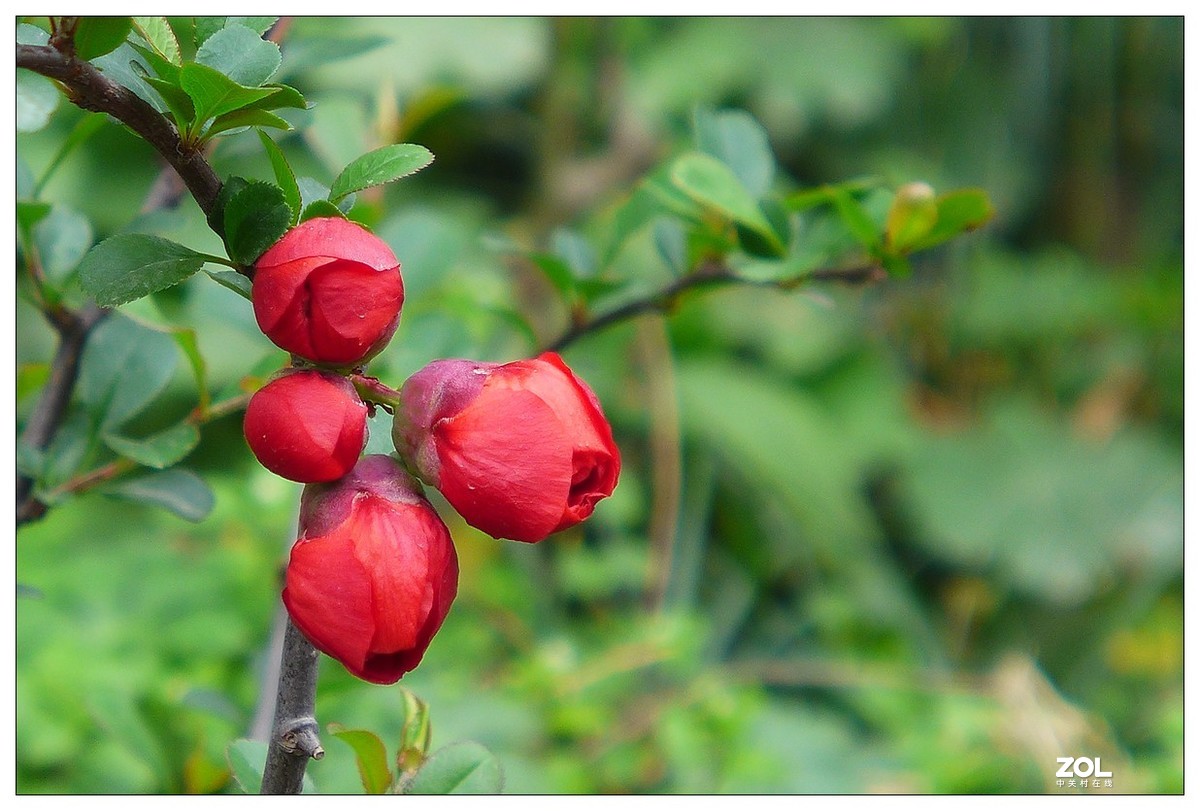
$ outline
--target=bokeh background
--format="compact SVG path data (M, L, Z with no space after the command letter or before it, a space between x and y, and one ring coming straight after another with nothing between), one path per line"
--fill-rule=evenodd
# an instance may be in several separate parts
M648 315L573 343L565 357L600 395L626 459L619 487L587 524L534 547L487 539L444 510L463 561L459 599L421 666L400 683L429 703L436 745L472 738L497 753L512 792L1056 792L1057 756L1100 757L1118 792L1182 792L1182 159L1182 19L1148 19L369 19L285 20L283 75L316 105L280 143L299 172L327 182L350 158L392 139L428 145L438 160L420 175L359 198L354 214L388 240L403 262L408 298L397 338L371 369L393 386L435 356L512 360L550 341L568 321L544 276L497 244L543 247L596 233L641 175L690 142L695 107L746 110L764 124L777 160L776 184L796 189L867 176L987 190L997 214L986 228L915 258L913 276L864 287L728 288L689 295L668 318ZM224 747L253 729L299 489L256 466L234 416L210 425L187 462L216 492L214 510L200 523L93 493L65 502L16 536L17 791L24 792L231 792ZM201 250L221 251L194 204L138 215L161 164L146 144L108 125L58 169L42 196L86 219L96 240L124 229L156 232ZM150 322L195 327L215 392L285 362L256 329L248 303L202 276L127 308ZM394 748L403 714L398 688L362 684L324 658L317 707L320 721L372 729ZM17 301L19 422L31 409L54 338L31 305ZM628 244L607 271L627 292L656 288L670 276L648 232ZM44 130L18 136L18 171L38 177L81 113L63 103ZM333 737L310 773L319 792L360 792L352 751ZM226 138L211 157L220 174L271 177L256 137ZM162 402L143 418L145 431L187 412L196 401L184 362ZM386 451L388 424L377 419L370 448Z

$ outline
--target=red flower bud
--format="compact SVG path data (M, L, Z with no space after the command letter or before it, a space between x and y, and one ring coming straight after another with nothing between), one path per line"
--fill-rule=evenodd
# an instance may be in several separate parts
M336 374L311 370L290 370L270 381L252 396L245 413L244 434L252 451L263 466L282 477L304 483L332 481L346 474L359 458L367 438L367 408L348 379Z
M597 501L612 494L620 471L620 458L610 427L593 392L573 374L556 353L545 353L536 359L500 364L455 360L434 361L411 377L402 388L402 405L394 422L393 439L401 455L406 455L420 476L440 491L469 524L499 538L535 543L590 516Z
M257 261L252 290L253 309L260 329L280 348L315 362L339 365L355 364L374 356L385 346L396 330L404 295L399 263L387 244L356 223L336 217L311 219L290 230Z
M333 483L306 486L301 503L301 535L292 549L282 599L296 627L319 649L342 663L355 676L375 683L390 684L417 666L448 612L457 590L458 571L457 556L447 529L414 480L399 463L385 455L364 456L349 475Z

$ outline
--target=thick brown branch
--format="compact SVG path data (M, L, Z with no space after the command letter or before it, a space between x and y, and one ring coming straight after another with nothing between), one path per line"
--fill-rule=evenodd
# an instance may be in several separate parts
M791 289L812 281L831 281L854 285L859 285L880 281L886 275L880 267L873 264L843 268L829 268L816 270L802 276L778 280L757 280L744 278L724 264L714 262L703 265L693 272L676 280L662 289L646 297L633 300L597 316L577 321L544 349L551 351L560 351L584 336L644 313L653 312L668 313L686 292L697 289L738 284L769 287L784 290Z
M177 172L209 221L210 226L219 234L224 233L220 223L215 221L214 213L221 182L200 151L185 149L178 133L170 121L130 90L112 81L91 64L48 46L18 44L15 64L61 82L72 102L83 109L108 113L125 124L154 147Z

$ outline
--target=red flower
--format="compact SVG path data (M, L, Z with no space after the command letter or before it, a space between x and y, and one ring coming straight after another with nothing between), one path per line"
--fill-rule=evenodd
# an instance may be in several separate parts
M315 362L338 365L354 365L375 355L388 343L397 326L404 295L399 263L387 244L356 223L336 217L307 220L291 230L257 260L252 290L253 307L259 328L280 348Z
M402 387L402 407L397 413L392 435L398 451L409 459L419 475L439 490L469 524L499 538L535 543L590 516L597 501L612 494L620 471L620 455L595 394L553 352L534 359L498 364L456 360L437 360L412 376Z
M312 370L289 370L269 382L252 396L244 416L244 434L252 451L263 466L282 477L304 483L331 481L344 475L353 467L364 447L367 436L367 408L350 382L340 375Z
M456 594L458 575L457 557L447 529L405 468L388 456L376 455L364 457L349 475L335 483L306 486L301 503L301 535L292 549L282 598L295 626L319 649L342 663L355 676L375 683L390 684L417 666L445 617Z

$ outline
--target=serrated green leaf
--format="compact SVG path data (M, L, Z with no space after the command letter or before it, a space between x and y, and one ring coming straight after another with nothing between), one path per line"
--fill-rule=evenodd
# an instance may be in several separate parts
M189 62L180 70L180 84L191 99L195 108L195 123L200 125L209 120L257 102L275 93L276 89L242 87L217 70L208 66Z
M226 749L226 759L238 787L246 794L256 795L260 792L269 743L241 738L230 743Z
M206 40L225 26L228 18L224 16L203 16L205 17L194 17L194 29L193 33L194 43L198 49Z
M77 22L74 35L74 43L77 56L85 60L90 60L113 51L123 43L132 29L132 20L128 17L81 17Z
M407 790L408 794L499 794L503 787L503 777L500 764L496 757L483 746L474 742L463 742L444 747L433 753L416 774Z
M79 266L80 285L101 306L113 306L128 302L179 283L198 271L204 263L217 259L163 238L146 234L118 234L96 245L83 259Z
M77 386L78 397L104 431L115 432L127 421L148 406L169 383L178 361L178 354L174 341L162 331L146 326L119 313L112 313L89 336L82 356Z
M217 117L205 131L205 137L211 137L223 132L251 127L268 127L285 130L293 129L291 124L273 113L261 109L245 108Z
M167 80L146 76L142 80L155 90L162 99L174 118L177 128L182 131L192 123L195 118L195 108L190 96L179 86Z
M158 93L143 80L152 72L144 56L136 50L131 41L127 41L112 52L93 60L93 64L113 81L128 88L159 112L166 112L167 108Z
M158 54L171 63L179 65L181 61L181 55L179 43L166 17L132 17L132 24L134 29Z
M930 231L911 245L910 251L924 250L942 243L960 234L980 227L988 222L995 214L986 192L978 189L960 189L941 195L937 200L937 221Z
M374 150L354 160L340 173L331 186L329 200L335 203L353 192L392 181L413 174L431 163L434 158L431 152L423 146L412 144L394 144Z
M386 749L381 739L372 731L357 729L347 729L337 724L330 724L328 728L331 734L348 744L354 751L362 784L367 794L385 794L392 783L392 775L389 769Z
M252 300L251 290L252 286L251 280L244 275L233 270L215 271L205 269L205 273L219 284L249 300Z
M263 182L256 182L248 185L236 193L225 205L223 217L226 243L232 260L242 265L250 265L286 232L291 223L292 212L281 189L275 185Z
M864 208L848 191L841 187L829 187L829 193L835 208L841 220L860 243L873 251L878 251L882 246L882 237L881 230Z
M179 82L180 66L168 60L152 48L131 41L130 45L145 61L157 78L171 83L178 86Z
M227 23L225 27L209 36L197 50L195 61L220 71L234 82L242 86L257 87L271 77L281 65L281 55L278 45L263 38L245 25Z
M50 79L23 68L18 68L16 74L16 126L18 132L35 132L46 126L59 102L60 94L54 83Z
M116 434L104 434L103 439L107 446L120 455L131 459L139 464L157 469L166 468L184 459L199 442L200 436L198 429L191 423L183 422L154 435L139 439L134 439Z
M670 176L674 185L694 200L720 213L731 220L751 228L768 240L779 241L769 223L753 197L746 190L730 168L712 156L697 152L683 154L672 165Z
M60 288L68 282L82 259L92 245L93 231L90 221L78 212L65 205L56 205L48 216L40 220L33 229L33 237L41 262L43 271L50 282Z
M302 212L299 221L303 222L310 219L328 217L337 217L346 218L345 213L338 207L326 200L316 200L305 207Z
M107 495L159 506L188 521L199 522L209 514L214 504L214 496L207 484L193 472L184 468L176 467L121 481L97 490Z
M699 106L693 116L697 145L701 151L718 159L728 166L751 196L761 198L770 188L775 172L775 160L765 128L751 114L738 110L715 111Z
M284 198L292 212L291 221L293 225L298 221L301 211L301 192L295 175L282 150L265 132L259 131L259 136L269 160L277 183L284 194Z

